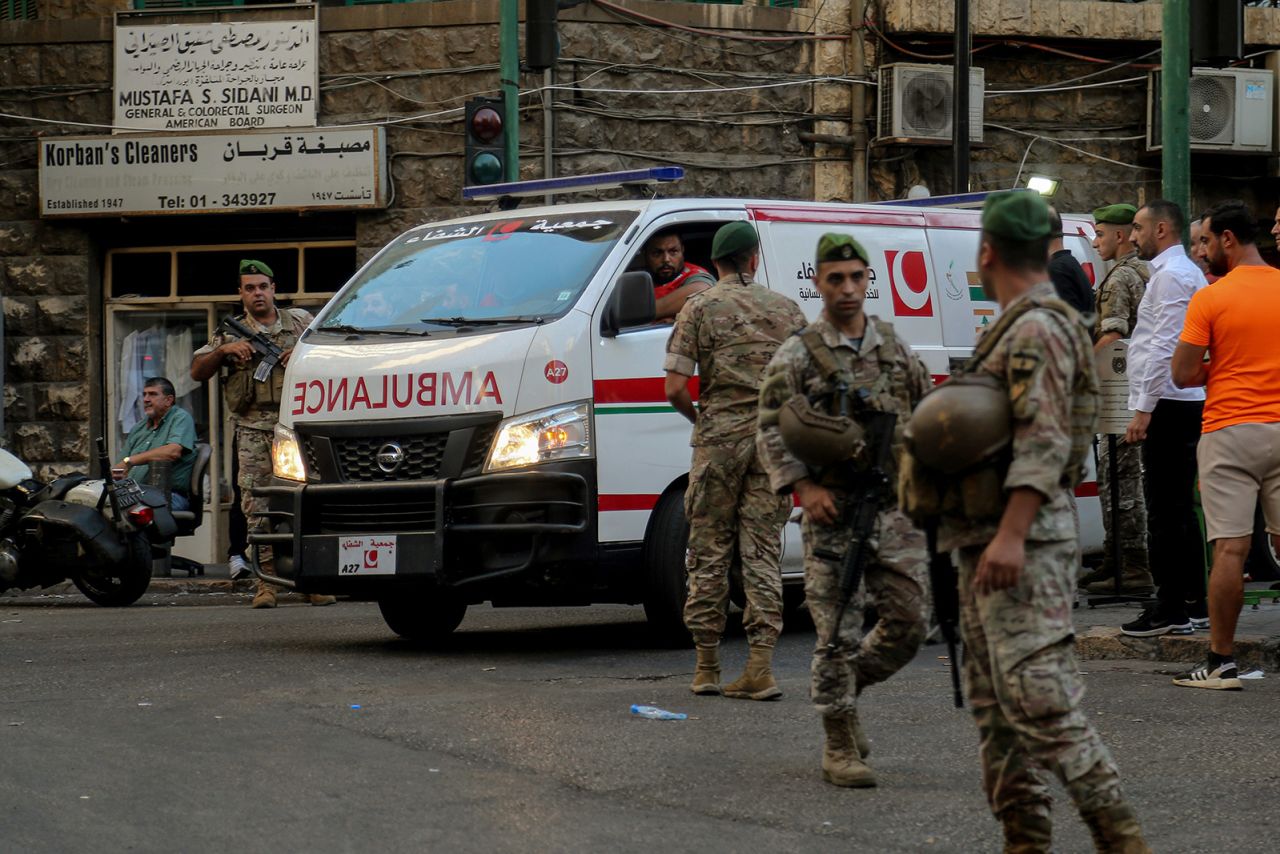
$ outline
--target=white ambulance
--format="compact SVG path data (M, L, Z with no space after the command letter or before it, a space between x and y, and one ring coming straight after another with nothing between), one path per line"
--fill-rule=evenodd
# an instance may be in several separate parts
M653 284L641 261L642 246L657 233L679 233L689 262L710 268L709 249L715 230L730 220L750 220L761 237L760 281L795 300L812 319L822 307L811 279L816 241L826 231L849 231L867 248L873 260L867 310L893 323L938 379L969 354L977 330L993 320L997 307L985 298L974 271L980 221L977 209L681 198L577 204L490 213L417 227L403 234L372 258L318 315L290 359L274 446L274 485L266 489L271 530L253 542L274 547L276 575L304 590L376 599L390 628L404 636L426 640L453 631L469 604L546 605L642 602L655 628L679 637L685 588L683 496L690 459L690 425L665 400L662 365L670 325L653 322ZM1092 276L1101 272L1090 220L1067 217L1067 245ZM1100 548L1102 528L1092 477L1079 489L1085 550ZM798 523L785 529L784 579L794 597L802 580Z

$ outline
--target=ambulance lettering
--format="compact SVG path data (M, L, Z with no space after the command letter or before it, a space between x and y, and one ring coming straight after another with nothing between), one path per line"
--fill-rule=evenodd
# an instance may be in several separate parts
M488 401L502 406L502 398L495 374L491 370L480 377L477 371L459 373L447 372L408 373L377 377L331 378L326 381L316 380L295 383L291 411L293 415L345 412L367 412L386 409L405 409L415 405L419 407L478 405Z
M930 317L934 314L931 297L928 291L928 271L923 251L915 250L901 252L897 250L885 250L885 257L889 275L895 317Z

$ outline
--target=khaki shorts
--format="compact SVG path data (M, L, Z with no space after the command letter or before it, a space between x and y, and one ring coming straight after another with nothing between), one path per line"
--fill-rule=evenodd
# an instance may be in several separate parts
M1252 423L1233 425L1202 435L1197 449L1200 492L1208 540L1250 536L1253 532L1255 507L1260 501L1269 534L1280 534L1280 423Z

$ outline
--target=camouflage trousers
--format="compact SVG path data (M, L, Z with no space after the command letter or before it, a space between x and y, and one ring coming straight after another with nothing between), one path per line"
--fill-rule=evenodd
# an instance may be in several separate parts
M844 716L855 709L857 695L868 686L886 680L914 657L925 636L926 587L928 570L925 536L897 509L882 511L868 544L872 550L860 584L842 616L834 652L826 648L840 604L840 574L843 556L852 543L852 533L846 525L821 526L805 517L802 522L806 602L818 635L811 667L811 700L822 716ZM872 630L862 637L863 611L868 604L875 606L878 619ZM815 550L842 555L841 561L828 560L814 555ZM843 510L844 497L838 495L838 506Z
M262 503L262 499L256 499L252 493L253 487L269 485L272 477L272 447L273 433L237 425L235 429L235 444L238 467L237 482L241 489L241 508L247 521L249 533L268 531L266 518L254 516L255 509ZM269 569L274 561L270 546L259 547L259 560L264 569Z
M1140 445L1117 442L1116 464L1119 505L1119 525L1120 545L1126 564L1141 560L1140 569L1147 569L1147 518L1146 503L1143 491L1143 477ZM1098 436L1098 451L1097 478L1105 535L1104 558L1110 563L1112 553L1112 515L1110 473L1110 453L1108 436Z
M979 729L984 791L993 814L1009 809L1045 813L1051 800L1045 774L1052 773L1064 785L1081 814L1094 813L1122 800L1118 770L1103 742L1079 706L1085 689L1077 664L1070 629L1076 543L1070 541L1026 543L1026 564L1016 587L982 596L975 594L973 580L982 546L960 549L958 569L966 692Z
M754 437L732 445L695 447L685 500L685 512L690 526L686 563L689 590L684 613L685 623L697 644L717 644L726 624L730 574L736 561L740 564L746 600L744 627L750 644L774 646L782 628L782 589L780 569L781 533L792 506L791 497L775 495L756 453Z

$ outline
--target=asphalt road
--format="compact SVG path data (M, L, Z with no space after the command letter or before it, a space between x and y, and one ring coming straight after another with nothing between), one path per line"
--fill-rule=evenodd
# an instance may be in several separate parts
M783 637L776 664L785 697L775 704L690 696L692 653L649 648L638 608L473 610L447 650L418 649L391 636L373 605L346 603L324 609L295 604L264 612L241 607L170 607L149 597L133 608L108 611L72 598L0 603L0 851L272 852L407 851L769 851L999 852L999 831L980 794L974 725L966 713L951 709L944 649L928 646L902 674L863 697L879 789L841 791L822 782L817 769L822 729L806 703L811 628L798 626ZM1089 662L1087 707L1115 753L1155 850L1173 852L1276 851L1280 750L1274 737L1279 673L1234 694L1173 688L1152 663ZM1064 797L1058 801L1058 851L1090 851L1087 836ZM656 722L628 716L631 702L690 712L687 722ZM746 654L740 632L727 643L727 671L735 676Z

